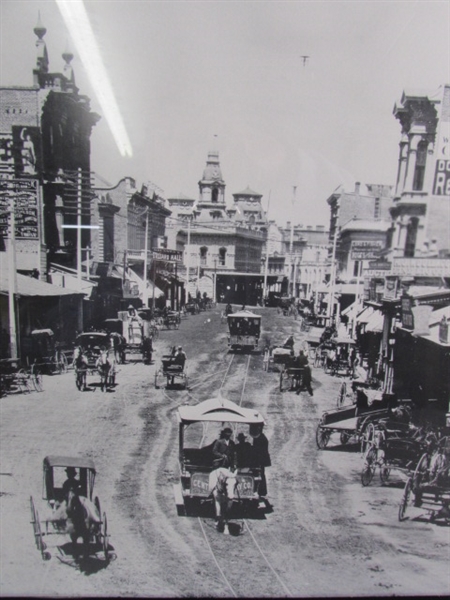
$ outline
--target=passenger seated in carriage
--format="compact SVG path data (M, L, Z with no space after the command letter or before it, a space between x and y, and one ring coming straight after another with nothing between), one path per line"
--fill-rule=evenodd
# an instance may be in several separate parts
M233 309L231 304L229 303L228 303L225 309L225 313L227 316L232 313L233 313Z
M184 369L184 367L187 357L181 346L179 346L176 353L175 352L174 363L180 365L181 365L182 369Z
M235 447L235 464L236 468L248 468L253 466L253 448L251 444L246 440L246 435L242 432L237 435L238 442Z
M69 491L72 491L78 494L82 494L82 487L80 482L77 478L77 473L76 468L72 467L68 467L65 469L67 476L67 478L62 487L64 499L67 501Z
M222 430L218 439L212 444L213 466L215 468L221 467L230 468L234 468L234 456L235 444L231 437L233 432L231 428L227 427Z

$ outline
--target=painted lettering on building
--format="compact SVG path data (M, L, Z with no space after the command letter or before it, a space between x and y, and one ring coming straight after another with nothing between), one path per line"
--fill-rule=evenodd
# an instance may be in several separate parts
M444 159L436 161L436 169L434 185L433 190L433 194L439 196L450 196L450 160L442 160Z

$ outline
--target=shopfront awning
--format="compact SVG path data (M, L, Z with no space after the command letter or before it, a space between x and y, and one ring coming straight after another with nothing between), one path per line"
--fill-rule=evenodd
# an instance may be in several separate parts
M384 317L382 313L378 310L374 310L372 314L369 317L366 325L365 332L381 333L383 330Z
M48 297L71 296L84 296L85 294L76 290L68 289L57 286L17 273L17 282L16 295L23 297ZM0 270L0 294L8 295L9 291L9 277L6 270Z
M370 306L367 306L355 319L357 323L366 324L369 320L369 319L374 312L374 308Z

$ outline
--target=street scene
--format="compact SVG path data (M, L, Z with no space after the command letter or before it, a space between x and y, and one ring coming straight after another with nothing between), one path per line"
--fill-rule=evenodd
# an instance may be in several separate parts
M363 597L450 595L450 133L449 12L445 2L163 2L20 2L2 0L0 97L0 594L4 597Z

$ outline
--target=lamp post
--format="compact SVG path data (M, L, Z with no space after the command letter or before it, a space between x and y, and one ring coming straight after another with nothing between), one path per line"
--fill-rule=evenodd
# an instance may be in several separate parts
M213 295L213 302L216 303L216 297L217 279L217 261L218 260L214 259L214 276Z
M8 251L8 269L9 273L8 282L9 320L10 348L10 353L12 359L18 359L17 344L16 317L15 302L15 298L17 290L16 279L16 259L15 236L15 215L14 198L10 197L10 233Z
M147 280L148 262L148 239L149 217L149 208L147 208L146 214L145 229L144 252L144 268L143 279L144 283L143 296L143 302L144 308L148 308Z

